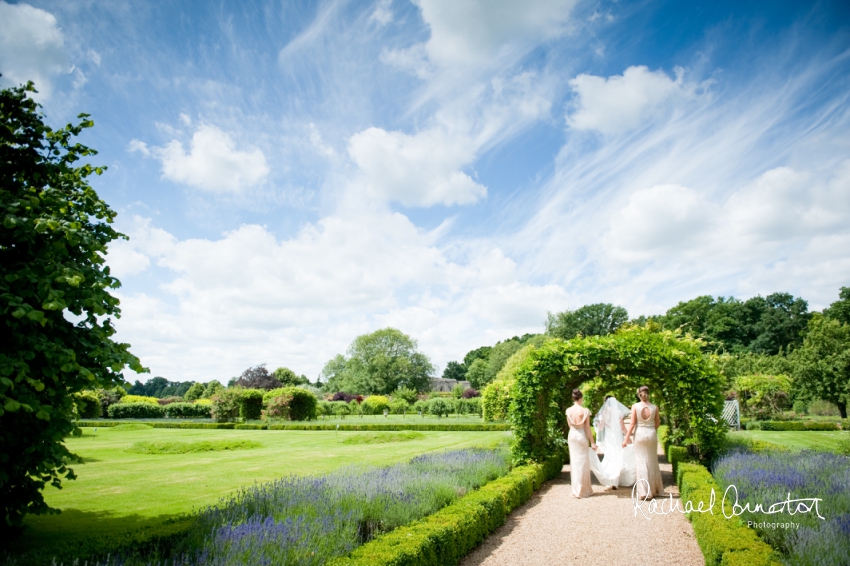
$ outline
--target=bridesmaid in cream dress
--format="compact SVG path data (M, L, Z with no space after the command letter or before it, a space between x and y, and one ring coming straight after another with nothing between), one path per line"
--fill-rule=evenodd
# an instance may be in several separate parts
M574 389L572 393L574 405L566 410L566 415L569 426L568 440L570 460L571 495L576 498L585 498L591 496L593 492L591 484L589 453L588 444L592 450L596 450L597 446L593 440L592 432L590 426L590 410L582 407L583 395L579 389Z
M630 423L623 445L625 447L634 430L636 435L633 442L636 464L636 493L642 499L650 499L663 493L664 489L659 466L657 453L658 443L657 430L660 425L660 418L657 407L649 402L649 389L646 385L637 389L640 402L632 405Z

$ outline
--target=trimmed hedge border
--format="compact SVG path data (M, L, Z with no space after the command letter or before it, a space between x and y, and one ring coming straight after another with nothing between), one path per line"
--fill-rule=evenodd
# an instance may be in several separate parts
M726 519L721 512L715 513L702 513L694 512L687 515L692 524L695 536L704 556L706 566L780 566L781 562L772 547L763 542L740 518ZM717 500L723 497L722 491L705 466L693 463L680 462L678 466L677 481L680 491L682 501L691 501L695 506L702 502L708 503L713 489Z
M140 420L126 421L78 420L77 427L112 427L130 422L149 425L154 428L209 429L268 430L351 431L402 431L406 430L421 431L510 431L510 424L502 423L493 423L423 424L322 424L292 423L268 424L207 423L185 422L152 422Z
M329 566L440 566L455 564L480 544L487 536L504 523L509 513L527 501L545 481L557 477L561 472L564 460L564 455L555 455L542 464L533 464L517 467L506 475L487 484L424 519L396 529L357 548L348 556L328 561Z
M799 421L761 421L759 424L761 430L766 431L833 431L842 430L838 422Z

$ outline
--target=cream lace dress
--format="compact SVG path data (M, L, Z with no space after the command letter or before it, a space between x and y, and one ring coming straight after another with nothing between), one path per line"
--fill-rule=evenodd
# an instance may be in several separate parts
M584 425L590 417L590 409L583 408L578 422L573 422L568 409L566 414L569 427L568 441L570 461L571 495L576 498L585 498L591 496L593 492L591 482L589 455L590 438L588 439L584 429Z

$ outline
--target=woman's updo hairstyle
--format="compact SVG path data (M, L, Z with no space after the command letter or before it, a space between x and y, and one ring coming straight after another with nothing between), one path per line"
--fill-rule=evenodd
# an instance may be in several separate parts
M647 395L649 394L649 390L648 386L644 386L646 385L639 387L637 391L639 398L643 392L644 393Z
M577 388L572 391L572 398L574 401L578 401L578 400L583 398L583 393Z

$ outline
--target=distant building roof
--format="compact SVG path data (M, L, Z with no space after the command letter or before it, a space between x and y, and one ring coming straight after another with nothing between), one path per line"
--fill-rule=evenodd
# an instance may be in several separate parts
M471 387L470 381L440 378L431 378L430 381L432 391L443 392L450 392L459 384L466 389Z

